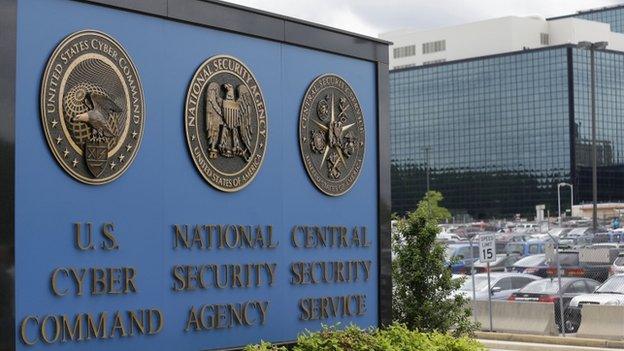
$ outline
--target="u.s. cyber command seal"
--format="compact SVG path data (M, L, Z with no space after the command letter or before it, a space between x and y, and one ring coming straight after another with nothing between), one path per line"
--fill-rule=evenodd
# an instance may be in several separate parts
M303 163L312 182L324 193L331 196L339 196L347 192L355 183L362 169L365 147L365 128L361 107L353 90L345 80L335 74L326 74L318 77L311 83L303 99L300 113L299 126L299 140Z
M86 30L71 34L58 45L49 59L43 78L41 92L41 116L46 139L53 154L64 170L76 179L84 183L97 185L110 182L122 175L130 165L137 154L143 134L145 118L144 95L137 70L126 52L119 43L106 34L96 31Z
M205 180L214 187L224 192L234 192L240 190L249 184L257 174L263 162L267 140L267 114L260 86L249 68L236 58L219 54L208 59L197 70L190 83L185 104L185 126L187 141L194 163Z

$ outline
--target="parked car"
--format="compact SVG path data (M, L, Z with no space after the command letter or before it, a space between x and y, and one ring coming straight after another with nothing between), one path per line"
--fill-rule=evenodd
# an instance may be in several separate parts
M593 238L592 243L596 244L601 243L609 243L624 244L624 233L618 231L618 232L614 231L610 231L610 232L601 233L597 233Z
M505 252L511 254L516 254L522 256L526 256L543 253L545 252L545 241L541 240L534 239L530 239L522 242L509 242L505 248Z
M478 245L472 245L472 256L469 243L458 243L456 244L451 244L447 245L445 254L447 264L451 269L453 274L468 274L474 261L478 259L479 255L478 249L479 251Z
M545 254L538 254L525 257L519 260L515 263L513 265L512 271L516 272L536 275L545 278L553 276L557 276L556 265L556 261L549 262ZM563 276L567 275L564 270L568 269L568 275L574 275L573 270L571 269L578 268L579 260L578 252L570 251L559 251L559 257L560 265L563 271Z
M559 247L576 248L580 248L588 246L592 244L593 240L593 235L584 235L582 236L578 236L570 237L564 236L560 238L559 243Z
M561 316L559 306L560 301L559 290L559 280L555 278L547 278L532 282L510 296L508 301L534 302L553 303L555 316L555 321L560 331L561 329ZM561 286L563 294L563 307L566 309L574 297L583 294L591 293L601 284L593 279L570 277L563 277L561 280ZM576 332L574 329L566 329L567 333ZM572 318L564 313L564 319ZM574 324L572 323L566 323L571 328Z
M539 224L535 223L517 223L513 229L514 232L519 233L531 234L536 233L538 232L540 228Z
M624 305L624 274L618 274L614 275L597 288L592 294L581 295L574 298L570 303L570 307L578 307L587 304L614 305Z
M495 262L490 262L490 272L503 272L510 271L512 268L514 263L521 258L519 255L513 254L497 254ZM474 263L475 273L483 273L487 272L487 263L477 261Z
M475 288L475 294L476 300L488 300L488 293L491 294L493 300L504 300L508 299L510 295L533 281L539 280L540 277L528 274L500 272L490 273L490 288L488 292L488 279L486 273L474 274ZM462 294L468 299L472 299L473 295L473 291L472 278L470 277L465 280L458 293Z
M442 231L436 236L436 240L440 241L453 242L458 242L462 241L462 238L455 234L448 232Z
M589 227L576 227L578 228L574 228L564 235L565 237L572 238L585 236L594 234L593 233L593 228Z
M577 278L585 277L585 271L580 265L579 256L579 252L575 250L569 250L563 249L559 251L559 259L561 270L561 276L566 277L579 277ZM546 262L550 265L547 270L547 277L557 277L557 263L555 258L550 262Z
M614 306L624 306L624 274L618 274L614 275L597 288L592 294L585 294L574 297L570 302L566 314L569 318L566 317L565 326L566 324L566 330L571 330L576 331L582 322L580 310L581 310L583 306L588 304Z
M512 269L513 272L530 274L537 275L542 277L546 277L547 273L548 266L547 261L545 254L538 254L525 257L519 260L513 264Z
M609 276L612 276L618 274L624 274L624 253L620 253L609 270Z
M551 228L548 232L548 234L552 235L554 237L561 237L565 235L571 231L572 229L573 228L569 228L555 227L556 228Z
M530 236L526 234L506 233L498 233L495 238L496 252L502 253L506 252L506 245L511 242L524 242L530 239Z
M619 253L619 249L610 246L615 244L602 243L579 249L579 262L577 267L566 267L565 275L570 276L585 277L594 279L603 282L608 279L610 270Z
M546 241L552 241L554 237L555 238L559 238L563 236L572 230L572 228L568 228L556 227L555 228L551 228L548 232L549 233L540 233L531 235L531 238Z
M621 250L624 250L624 243L606 242L602 242L604 243L595 243L590 246L590 248L609 248Z

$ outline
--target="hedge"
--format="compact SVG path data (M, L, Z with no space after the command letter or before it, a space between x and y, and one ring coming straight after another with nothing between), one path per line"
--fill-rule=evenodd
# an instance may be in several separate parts
M417 331L412 331L400 324L396 324L384 329L372 329L362 330L355 326L350 326L342 330L337 326L324 326L320 332L305 332L299 336L291 350L296 351L483 351L487 350L480 343L467 337L456 338L448 334L438 333L421 333ZM259 344L246 346L245 351L288 351L286 347L273 345L269 343L263 342Z

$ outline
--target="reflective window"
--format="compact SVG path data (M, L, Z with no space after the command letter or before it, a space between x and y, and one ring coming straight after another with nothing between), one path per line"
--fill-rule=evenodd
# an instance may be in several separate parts
M624 8L620 7L602 11L598 11L578 14L573 17L575 17L593 21L596 21L610 24L612 32L624 33Z
M624 54L613 52L595 52L596 95L596 138L598 190L598 200L602 202L619 201L624 200L624 131L623 115L624 111L624 87L622 83L624 79ZM591 123L591 102L590 55L587 50L573 49L574 115L574 124L573 131L575 159L575 201L586 202L592 202Z
M536 280L526 277L513 277L512 284L512 289L519 289L523 288L528 284Z
M530 244L529 247L529 254L534 255L532 254L537 254L541 252L540 248L540 244Z
M580 280L572 283L566 290L567 293L586 293L587 291L587 287L584 281Z
M502 291L503 290L511 290L512 288L512 278L508 277L504 278L502 278L496 282L493 286L494 287L500 287Z
M428 173L430 188L443 192L445 198L443 203L456 217L467 214L475 218L510 217L518 213L534 216L536 204L546 204L553 214L557 209L556 183L570 180L570 145L567 60L566 47L537 51L392 71L390 77L391 150L393 211L401 214L414 208L425 193ZM562 196L562 203L566 203L566 198Z
M430 189L440 191L444 196L443 205L451 210L455 221L488 218L510 218L518 214L533 218L536 204L544 204L552 216L557 210L557 183L562 182L574 183L575 203L591 202L591 134L589 52L576 48L555 47L544 49L396 70L390 74L391 158L393 212L401 214L414 209L429 185ZM623 201L624 194L624 93L624 54L616 52L596 52L596 94L598 177L598 201ZM569 209L570 195L567 187L561 193L562 210Z
M520 293L539 294L554 294L558 293L559 289L557 280L547 279L543 279L541 280L533 281L528 284L519 291Z

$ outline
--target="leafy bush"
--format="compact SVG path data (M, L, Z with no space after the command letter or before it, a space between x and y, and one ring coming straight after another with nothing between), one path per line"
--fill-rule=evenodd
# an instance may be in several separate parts
M244 351L288 351L286 347L282 346L276 346L269 343L263 341L259 344L251 345L246 346L243 350Z
M409 328L427 332L453 332L456 336L473 333L477 326L471 319L471 311L463 295L453 293L460 288L462 281L453 280L451 272L446 261L444 244L437 242L436 237L440 230L438 224L450 216L448 210L438 205L443 198L439 192L429 191L419 203L417 209L398 221L397 231L393 236L392 250L395 256L392 263L392 272L394 286L392 307L394 321L406 324Z
M409 330L404 324L395 324L386 329L378 331L378 336L384 340L381 344L388 345L388 347L382 350L395 351L485 351L485 348L477 341L464 336L457 338L449 334L435 332L431 333L424 333Z
M296 344L292 347L292 351L485 351L484 347L476 341L466 337L456 338L448 334L438 333L422 333L410 330L403 324L395 324L385 329L372 329L362 330L355 326L350 326L342 330L335 326L331 327L326 326L319 332L306 332L299 336ZM287 351L284 346L278 347L264 342L257 345L249 345L243 350L248 351Z

